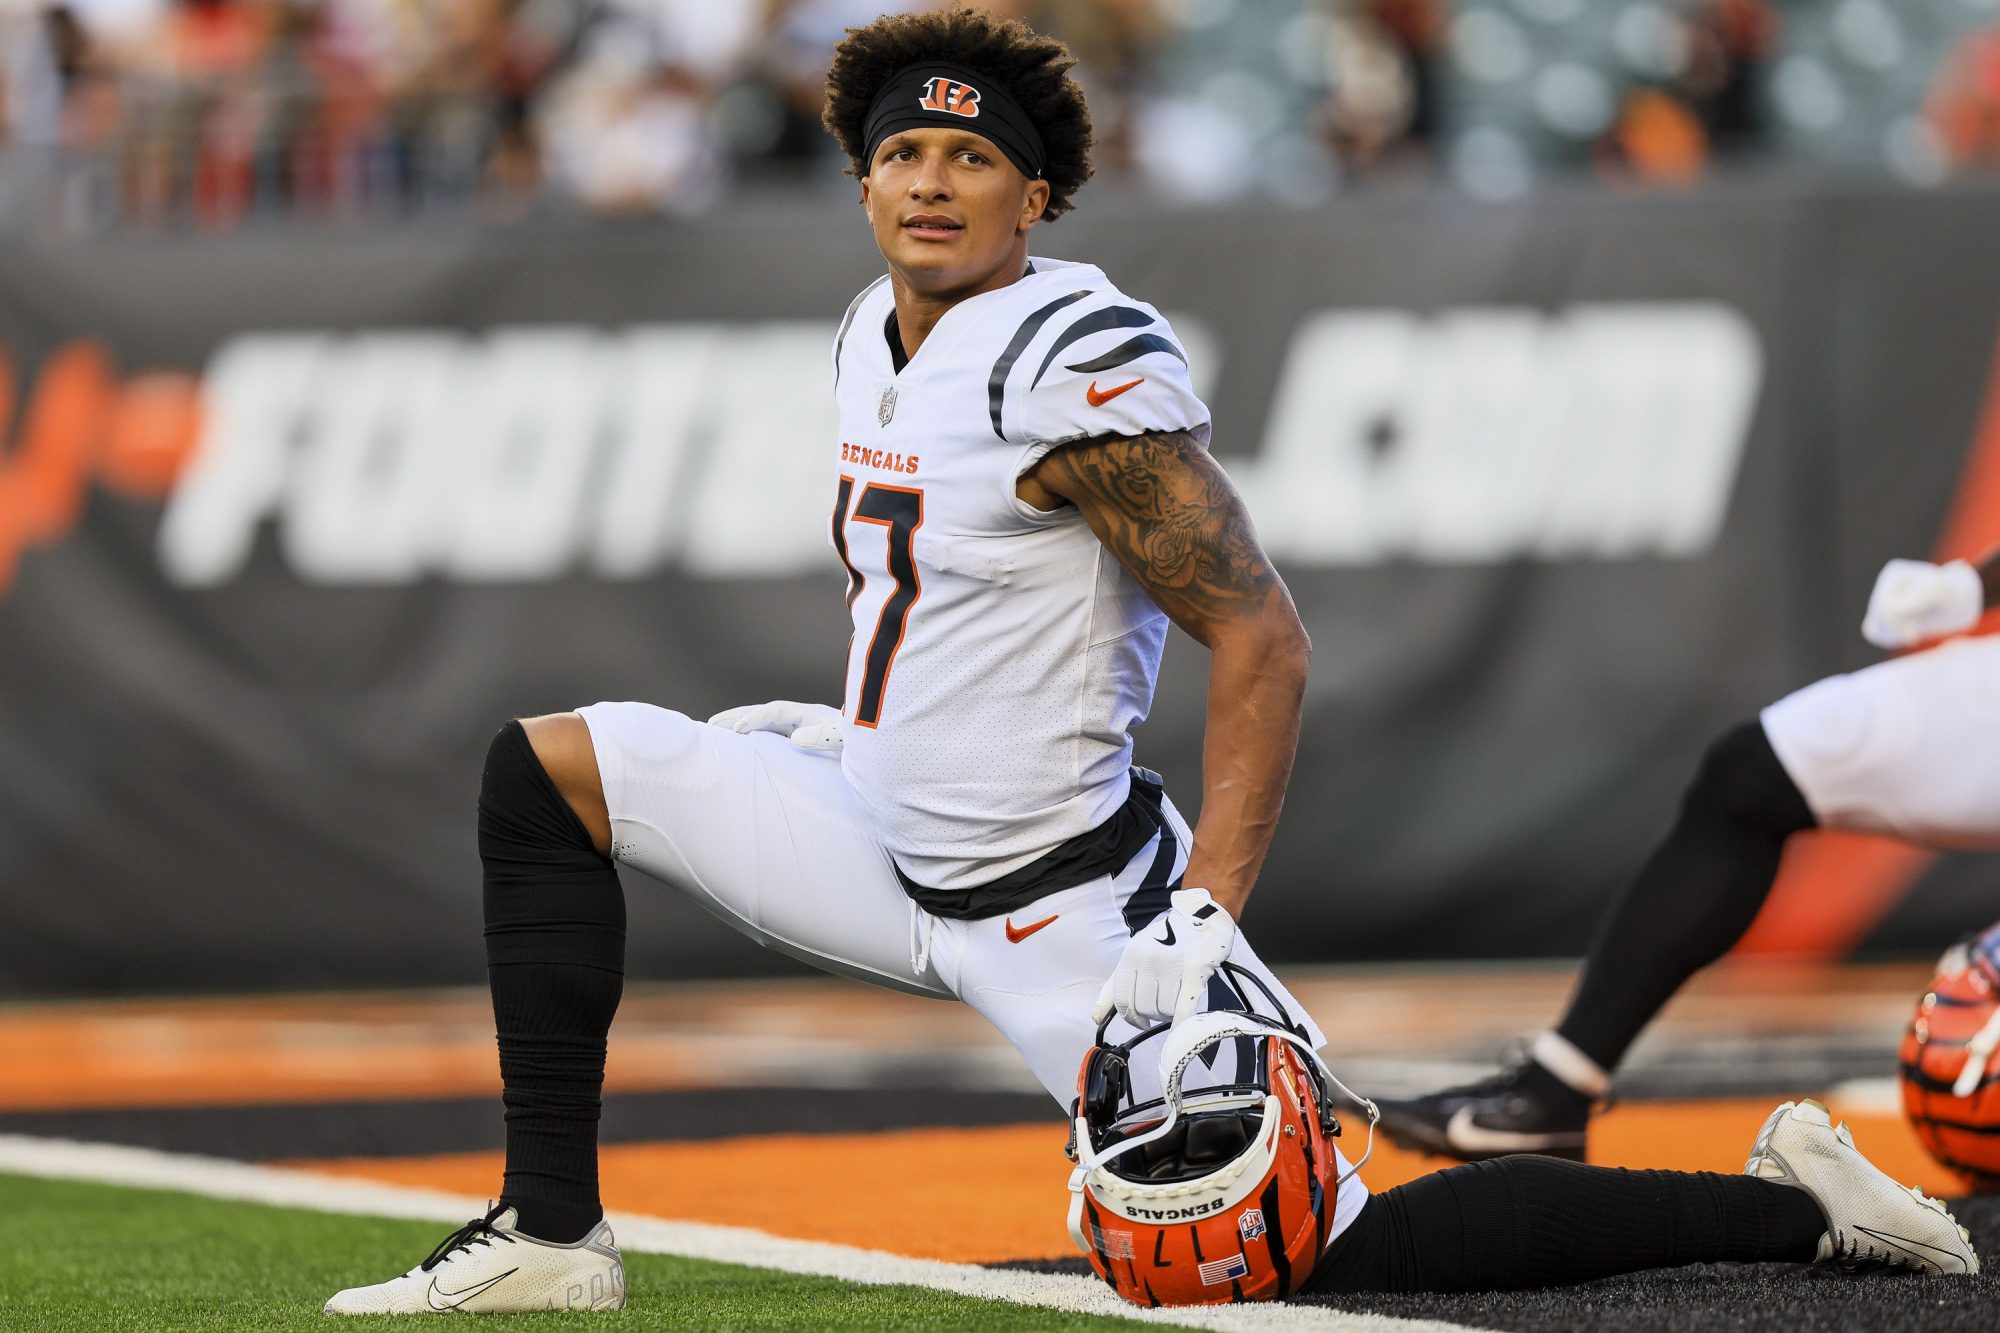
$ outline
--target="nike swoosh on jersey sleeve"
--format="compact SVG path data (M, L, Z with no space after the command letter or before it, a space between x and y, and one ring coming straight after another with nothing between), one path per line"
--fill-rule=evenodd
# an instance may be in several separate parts
M1115 290L1097 292L1098 299L1050 324L1027 350L1036 365L1033 377L1016 377L1006 404L1005 423L1026 442L1054 444L1095 437L1172 430L1198 431L1205 442L1210 413L1193 391L1188 360L1168 321L1155 308Z

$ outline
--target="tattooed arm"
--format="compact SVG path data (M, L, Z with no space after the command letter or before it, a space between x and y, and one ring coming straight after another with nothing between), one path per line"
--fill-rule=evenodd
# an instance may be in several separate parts
M1286 588L1260 547L1244 505L1221 467L1185 432L1130 437L1103 437L1055 450L1022 479L1021 498L1046 510L1069 501L1172 621L1211 651L1203 766L1203 801L1184 883L1207 888L1222 907L1239 917L1269 848L1293 762L1311 646Z

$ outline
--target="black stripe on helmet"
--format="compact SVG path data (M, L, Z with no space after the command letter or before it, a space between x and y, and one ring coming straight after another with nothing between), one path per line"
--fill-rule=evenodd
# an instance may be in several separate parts
M1281 1193L1279 1177L1275 1174L1260 1199L1260 1208L1264 1217L1265 1235L1269 1256L1279 1281L1278 1296L1281 1299L1291 1294L1293 1281L1290 1261L1285 1249L1280 1210Z
M1956 1079L1943 1079L1928 1073L1918 1065L1899 1062L1899 1071L1903 1078L1921 1091L1956 1095ZM1985 1127L1972 1125L1956 1125L1952 1127L1977 1133L2000 1134L2000 1126ZM1976 1096L1978 1090L2000 1082L2000 1073L1984 1074L1971 1096ZM1946 1043L1932 1042L1930 1046L1935 1047Z
M1315 1173L1312 1179L1309 1194L1310 1205L1316 1222L1316 1253L1322 1249L1331 1230L1332 1220L1328 1213L1329 1196ZM1332 1150L1329 1145L1326 1150L1331 1154ZM1339 1164L1336 1157L1332 1165ZM1336 1183L1336 1193L1339 1187Z
M1074 372L1094 374L1125 364L1151 352L1162 351L1174 356L1186 364L1187 358L1183 351L1170 340L1157 334L1147 333L1134 337L1106 354L1088 361L1069 365L1067 369Z
M1061 309L1091 294L1087 289L1066 294L1035 311L1024 321L995 363L989 378L989 409L992 425L996 435L1004 440L1002 414L1006 381L1020 355L1051 317Z
M1130 306L1112 306L1088 314L1078 319L1060 334L1048 351L1031 384L1031 388L1038 384L1055 358L1067 347L1092 334L1118 328L1140 328L1157 323L1156 318L1146 312Z
M1085 1195L1085 1206L1090 1237L1093 1243L1093 1249L1102 1266L1098 1271L1103 1280L1116 1291L1117 1283L1111 1271L1112 1259L1104 1250L1102 1220L1094 1203Z

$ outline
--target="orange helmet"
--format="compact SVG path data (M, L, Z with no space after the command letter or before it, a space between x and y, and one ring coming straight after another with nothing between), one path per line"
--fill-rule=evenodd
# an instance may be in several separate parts
M1375 1108L1337 1083L1298 1024L1249 1012L1221 1010L1139 1032L1121 1045L1106 1044L1106 1022L1082 1064L1073 1121L1070 1233L1097 1273L1126 1299L1148 1306L1212 1304L1284 1298L1305 1283L1329 1238L1337 1191L1361 1165L1336 1178L1332 1139L1341 1133L1330 1104L1336 1086L1370 1113L1371 1150ZM1133 1048L1158 1040L1157 1097L1139 1101L1134 1079L1150 1084L1154 1070L1134 1064ZM1189 1090L1184 1082L1195 1062L1229 1072L1230 1080ZM1224 968L1262 989L1261 980L1230 963Z
M1904 1109L1920 1139L1937 1161L1963 1175L1974 1190L2000 1190L2000 1072L1993 1057L2000 1048L2000 924L1980 936L1952 947L1940 962L1939 972L1922 998L1900 1046L1899 1063Z

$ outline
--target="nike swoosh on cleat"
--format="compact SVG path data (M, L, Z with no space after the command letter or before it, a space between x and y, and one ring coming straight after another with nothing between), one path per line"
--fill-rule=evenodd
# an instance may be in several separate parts
M1017 944L1058 920L1060 914L1055 914L1044 919L1018 928L1014 926L1010 917L1006 919L1004 926L1005 935L1009 942Z
M1915 1250L1928 1250L1954 1260L1963 1260L1963 1255L1953 1250L1889 1233L1879 1231L1865 1226L1855 1225L1852 1229L1875 1239Z
M1474 1123L1474 1109L1469 1106L1461 1106L1452 1116L1445 1127L1444 1139L1452 1148L1463 1152L1504 1153L1530 1152L1555 1146L1572 1146L1570 1141L1581 1136L1557 1134L1538 1134L1487 1129Z
M442 1312L455 1309L465 1302L491 1288L501 1281L517 1272L516 1267L458 1292L442 1292L434 1276L426 1294L427 1302L432 1310ZM445 1298L444 1304L438 1300L441 1296Z

